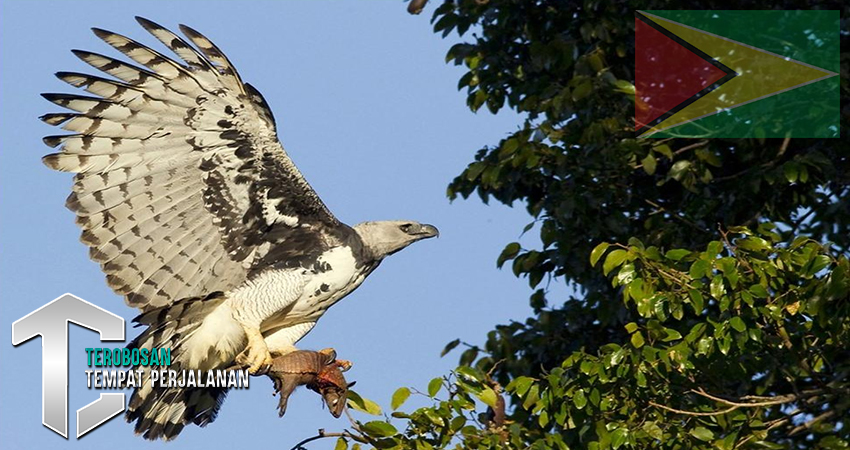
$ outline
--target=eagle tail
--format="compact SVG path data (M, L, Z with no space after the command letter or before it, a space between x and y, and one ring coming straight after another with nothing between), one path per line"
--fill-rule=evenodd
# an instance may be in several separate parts
M235 357L247 343L241 327L232 318L229 306L225 302L226 298L220 291L204 297L193 297L180 300L171 305L146 311L133 321L149 327L127 346L142 349L171 348L171 370L207 370L224 369L232 365ZM214 421L227 393L227 388L172 388L151 386L150 367L140 367L145 374L142 386L135 389L131 397L125 420L135 423L135 432L150 440L175 438L185 426L192 423L203 427Z

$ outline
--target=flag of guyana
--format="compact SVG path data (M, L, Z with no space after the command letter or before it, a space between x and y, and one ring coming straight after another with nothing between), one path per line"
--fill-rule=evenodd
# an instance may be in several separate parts
M672 137L735 138L754 137L839 138L839 11L766 11L637 11L635 19L635 129L639 137L664 138Z

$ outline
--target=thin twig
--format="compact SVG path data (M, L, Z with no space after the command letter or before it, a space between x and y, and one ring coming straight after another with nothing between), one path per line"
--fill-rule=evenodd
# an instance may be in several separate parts
M359 436L353 434L348 431L327 433L324 429L319 429L317 435L303 440L293 446L291 450L307 450L304 446L306 444L324 438L340 438L338 437L348 438L361 443L370 444L367 440Z
M725 414L733 411L739 408L739 406L733 406L727 409L718 411L708 412L697 412L681 410L669 407L664 405L649 401L649 405L659 408L676 413L685 415L694 416L713 416Z
M490 368L486 374L486 376L489 380L491 378L492 374L499 365L505 362L504 358L498 361Z
M815 424L831 417L837 414L837 410L829 410L798 426L792 429L787 435L792 436L802 431L810 429Z
M757 407L777 405L792 402L799 399L801 396L794 394L790 394L783 396L777 396L772 399L758 402L750 402L744 403L732 401L709 394L699 387L697 390L692 390L688 391L712 400L732 406L743 407Z
M710 141L706 140L702 140L694 144L689 145L681 148L672 153L674 154L672 155L678 155L692 149L698 148L706 145Z
M789 403L798 400L803 397L813 396L819 393L819 390L812 390L799 394L791 394L782 396L770 397L761 397L763 400L755 402L742 402L734 401L715 396L706 392L701 388L688 391L714 401L728 405L730 407L722 410L707 412L700 412L681 410L673 408L650 401L649 404L662 409L680 414L694 416L713 416L725 414L733 411L739 408L749 408L771 406Z
M770 423L770 425L763 431L767 432L780 426L782 426L789 422L790 422L790 416L788 417L780 418ZM754 434L751 434L745 438L734 447L736 449L740 448L755 436Z

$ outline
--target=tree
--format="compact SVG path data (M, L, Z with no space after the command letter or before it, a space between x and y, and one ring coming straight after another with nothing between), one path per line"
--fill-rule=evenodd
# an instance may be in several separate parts
M850 165L847 139L850 56L847 6L839 2L693 1L457 0L438 4L433 11L434 31L445 36L455 32L467 40L450 48L446 59L469 69L458 82L473 112L485 107L494 114L506 106L526 115L523 127L493 146L480 149L471 164L448 186L450 199L478 194L485 202L524 203L533 221L523 231L540 233L536 249L509 242L497 262L529 281L534 315L525 321L496 326L481 346L471 345L461 356L459 369L426 387L434 405L369 423L355 422L338 446L361 443L380 448L690 448L847 448L850 444L850 263ZM841 139L637 140L633 131L634 9L841 9L841 97ZM576 288L571 299L553 298L545 287L554 280ZM377 405L355 395L353 408L378 413ZM391 399L395 411L411 393L403 387Z

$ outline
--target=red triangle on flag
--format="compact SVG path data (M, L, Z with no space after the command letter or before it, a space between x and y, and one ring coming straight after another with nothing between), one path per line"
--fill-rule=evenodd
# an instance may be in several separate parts
M636 50L635 55L635 87L636 91L635 110L635 130L640 129L694 96L727 75L724 71L656 29L636 17L635 22Z

